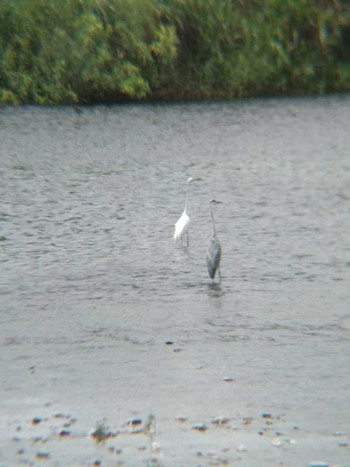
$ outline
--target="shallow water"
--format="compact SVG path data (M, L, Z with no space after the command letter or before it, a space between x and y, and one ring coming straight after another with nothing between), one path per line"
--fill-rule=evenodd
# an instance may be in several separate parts
M45 407L73 412L87 423L109 416L116 424L135 414L145 417L151 411L164 426L179 412L200 420L229 412L231 416L256 416L265 410L283 415L315 434L345 431L349 425L350 240L349 200L350 196L350 96L320 98L276 99L203 104L97 106L84 108L78 112L69 107L37 108L0 108L0 235L0 310L1 364L4 376L0 390L8 425ZM205 256L212 229L208 202L212 197L224 202L216 207L216 223L223 250L221 284L211 282L206 269ZM188 176L199 176L203 180L190 185L191 220L189 249L173 242L173 226L183 210ZM342 461L344 449L332 456L334 462ZM235 385L222 383L225 376L234 378Z

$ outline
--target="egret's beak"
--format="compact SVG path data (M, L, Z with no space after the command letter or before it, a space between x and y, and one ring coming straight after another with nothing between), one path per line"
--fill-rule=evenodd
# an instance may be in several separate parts
M200 181L203 179L200 177L191 177L188 179L188 183L195 181Z

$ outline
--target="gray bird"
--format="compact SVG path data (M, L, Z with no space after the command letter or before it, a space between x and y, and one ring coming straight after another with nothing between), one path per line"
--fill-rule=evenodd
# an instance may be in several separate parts
M220 242L217 237L214 214L214 204L220 204L221 202L213 199L209 202L211 210L211 215L213 227L213 231L209 246L208 245L207 253L206 257L209 276L214 280L217 269L218 271L219 280L221 280L220 268L221 250L221 246Z

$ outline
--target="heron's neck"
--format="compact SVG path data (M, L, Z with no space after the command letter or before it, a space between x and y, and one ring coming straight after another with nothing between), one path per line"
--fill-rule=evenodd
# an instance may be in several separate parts
M211 207L211 215L213 227L213 236L215 237L217 236L216 232L216 228L214 214L214 210L212 204Z

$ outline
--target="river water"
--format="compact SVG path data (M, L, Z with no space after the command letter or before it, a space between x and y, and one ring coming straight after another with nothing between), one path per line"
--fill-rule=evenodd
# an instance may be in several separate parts
M212 460L261 465L307 465L316 458L335 464L349 459L350 385L350 236L349 200L350 196L350 95L318 98L247 100L225 103L100 106L75 109L68 107L0 108L0 343L2 419L0 453L10 466L39 455L29 442L33 436L30 420L37 415L47 422L46 443L56 413L71 413L77 427L76 439L68 451L76 456L65 458L54 442L46 460L63 464L88 465L96 455L108 466L112 450L90 452L96 445L83 437L100 419L118 429L129 420L153 415L157 423L150 449L133 445L135 438L112 439L126 465L139 465L150 457L161 465L211 465ZM221 283L210 281L204 260L212 229L208 201L214 198L223 202L215 208L218 236L222 244ZM184 208L188 176L202 177L190 186L189 248L173 242L174 225ZM211 425L216 416L225 416L231 421L224 434ZM208 429L193 430L196 423L204 423ZM17 429L17 445L8 447Z

